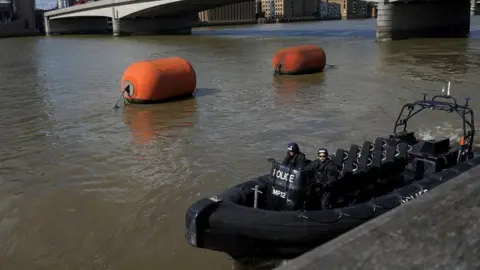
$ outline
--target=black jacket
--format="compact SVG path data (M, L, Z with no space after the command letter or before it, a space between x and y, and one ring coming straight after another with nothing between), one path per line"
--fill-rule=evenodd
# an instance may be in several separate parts
M288 154L287 155L284 159L282 163L282 165L292 167L295 169L304 169L306 160L306 156L301 152L292 156Z
M324 162L323 163L318 159L317 159L308 164L308 166L304 170L314 172L317 180L317 183L323 185L329 185L335 182L338 178L338 172L336 166L332 163L330 159L328 159Z

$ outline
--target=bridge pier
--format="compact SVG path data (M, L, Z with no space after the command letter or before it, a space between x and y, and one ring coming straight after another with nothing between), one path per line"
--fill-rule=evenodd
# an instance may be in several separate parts
M121 19L112 19L113 36L118 36L131 35L138 34L166 34L170 35L175 34L186 35L191 34L192 27L191 26L191 21L189 16L181 16L176 17L150 18L143 18L129 19L125 18Z
M376 35L377 41L393 40L413 38L432 37L440 37L444 38L451 37L466 37L470 31L470 16L471 4L470 0L443 0L428 2L414 1L416 2L404 2L400 3L384 0L380 0L378 4L377 31Z

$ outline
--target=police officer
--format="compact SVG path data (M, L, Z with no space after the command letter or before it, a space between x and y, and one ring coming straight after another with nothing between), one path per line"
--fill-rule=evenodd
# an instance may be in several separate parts
M287 154L282 163L282 165L292 167L295 169L304 169L306 160L306 158L305 154L301 152L297 143L293 142L292 142L288 144L288 150Z
M336 166L332 162L328 155L328 150L325 148L321 148L317 150L318 158L310 163L305 170L311 171L316 173L317 184L319 184L322 186L326 186L330 185L335 182L338 178L338 172Z
M337 181L339 175L336 167L332 162L328 155L328 150L324 148L320 148L317 152L318 158L306 166L305 170L313 173L314 182L312 182L310 189L308 201L312 205L313 209L319 209L316 207L320 206L321 209L327 209L332 208L332 204L335 200L335 192L329 187L333 187L330 185L336 181Z

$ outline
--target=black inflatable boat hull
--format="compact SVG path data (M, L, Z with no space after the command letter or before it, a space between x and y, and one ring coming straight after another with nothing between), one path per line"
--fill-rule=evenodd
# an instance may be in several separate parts
M375 199L366 203L338 209L302 212L294 211L270 211L242 206L253 194L252 188L256 185L263 186L268 185L268 176L263 176L233 187L218 196L202 199L193 204L186 213L186 236L189 243L193 246L227 253L234 258L247 258L286 259L293 258L350 230L400 205L418 197L439 185L480 164L480 157L476 157L465 162L444 170L434 175L399 189L394 192Z

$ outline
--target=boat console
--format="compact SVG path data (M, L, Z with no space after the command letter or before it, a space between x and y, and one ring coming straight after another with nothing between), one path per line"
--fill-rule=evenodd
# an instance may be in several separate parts
M265 196L265 209L272 210L293 210L304 209L311 185L311 178L309 173L305 171L292 168L278 163L273 159L268 159L272 164L271 170L269 176L269 185L267 188Z
M450 84L449 82L447 90L443 86L441 95L435 95L431 99L427 99L427 94L424 94L423 100L405 104L402 108L395 123L393 133L389 138L390 141L402 142L407 143L410 147L408 152L409 160L406 170L415 173L415 179L420 179L427 175L431 175L465 160L473 157L473 153L472 149L475 132L474 114L468 103L471 98L465 98L465 103L462 105L458 103L457 99L450 95ZM435 110L458 114L462 121L463 134L458 145L452 144L450 138L437 138L430 140L418 140L413 133L407 131L408 121L414 116L426 109ZM398 127L403 129L397 132ZM407 112L405 117L405 111Z

